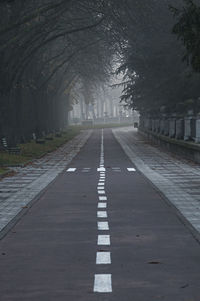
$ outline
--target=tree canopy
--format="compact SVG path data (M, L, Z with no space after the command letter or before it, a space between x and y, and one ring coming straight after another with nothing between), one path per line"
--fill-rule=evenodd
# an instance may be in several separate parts
M8 1L0 1L0 60L1 64L0 73L0 131L1 135L11 135L13 130L18 138L22 135L27 136L32 132L52 131L63 127L67 122L67 113L71 108L72 104L71 97L75 90L81 88L86 102L94 101L93 93L96 88L107 83L114 70L124 74L124 88L122 99L125 104L146 114L160 114L160 112L185 112L188 108L188 99L197 99L199 95L199 73L200 69L199 48L199 27L200 21L198 4L191 0L165 0L161 1L153 0L75 0L18 0ZM198 101L194 106L198 109Z

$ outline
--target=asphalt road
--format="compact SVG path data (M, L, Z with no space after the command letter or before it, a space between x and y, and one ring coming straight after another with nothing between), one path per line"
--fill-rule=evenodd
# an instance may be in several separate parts
M172 301L200 301L200 245L193 237L191 233L164 199L146 178L137 171L109 130L99 131L93 133L85 145L71 163L56 179L20 220L0 242L0 301L7 301L67 301L153 301L157 300Z

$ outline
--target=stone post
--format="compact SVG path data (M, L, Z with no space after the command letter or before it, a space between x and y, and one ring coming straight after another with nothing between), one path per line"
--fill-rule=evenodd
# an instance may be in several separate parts
M196 118L194 117L192 118L191 119L191 137L194 142L196 139Z
M184 135L184 121L181 117L181 119L177 119L176 122L176 131L175 138L178 139L183 139Z
M169 119L169 136L170 138L174 138L176 134L176 119L173 117Z
M165 124L165 119L162 118L160 121L160 134L164 134Z
M167 136L169 135L169 120L167 117L164 121L164 135Z
M196 143L200 143L200 115L199 115L196 120L196 134L195 141Z
M186 141L191 139L191 119L193 118L188 116L184 118L184 140Z
M155 121L156 120L152 119L152 132L156 131L155 130Z
M159 133L160 131L160 120L158 119L155 120L155 124L156 130L155 128L156 133Z

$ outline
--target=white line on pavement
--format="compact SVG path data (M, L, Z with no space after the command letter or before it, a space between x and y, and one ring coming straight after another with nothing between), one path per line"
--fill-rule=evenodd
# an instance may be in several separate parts
M94 292L103 293L108 293L112 292L112 275L110 274L97 274L95 275L94 284Z
M68 167L67 172L72 172L76 171L76 168L69 168Z
M99 230L102 231L100 230L104 231L109 230L109 227L108 222L100 222L96 223L98 224L98 230Z
M97 171L101 172L99 171L103 171L107 170L103 167L99 167L101 168L97 168Z
M97 211L97 217L100 218L107 218L107 211Z
M98 206L98 208L106 208L107 207L107 203L104 202L100 203L99 201Z
M110 252L97 252L96 257L96 264L111 264L111 256Z
M99 196L99 200L102 201L107 201L107 197L105 196Z
M98 190L98 194L105 194L105 191L103 190Z
M127 168L128 171L136 171L136 169L134 168Z
M100 245L110 245L110 235L98 235L98 239L97 244Z

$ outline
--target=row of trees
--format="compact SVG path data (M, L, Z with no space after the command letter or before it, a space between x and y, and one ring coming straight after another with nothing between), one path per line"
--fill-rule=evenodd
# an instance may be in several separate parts
M123 30L122 34L127 42L126 46L122 50L122 63L118 71L124 72L125 89L122 98L127 104L145 114L175 113L186 113L190 108L196 112L200 111L200 102L198 98L200 94L200 48L199 38L200 26L200 7L191 0L179 1L164 0L162 1L148 0L138 1L125 0L121 2L121 6L120 10L124 7L124 15L119 17L123 25Z
M104 84L112 71L112 58L115 52L115 46L109 26L109 19L106 11L107 1L75 0L15 0L11 1L1 1L0 6L0 63L1 67L0 72L0 135L8 137L12 143L30 138L33 132L38 136L45 132L56 131L64 127L67 123L68 112L75 101L74 90L81 88L86 101L92 101L91 92L95 86Z
M171 0L142 0L75 0L2 0L0 4L0 108L0 136L7 136L13 142L30 138L32 132L39 136L44 132L58 130L66 125L68 112L76 99L76 92L81 93L86 103L94 101L93 95L95 90L109 81L114 69L124 74L124 90L122 99L127 105L144 113L154 114L186 111L192 108L198 112L199 108L199 77L200 65L199 44L200 10L197 0L174 0L172 5Z

